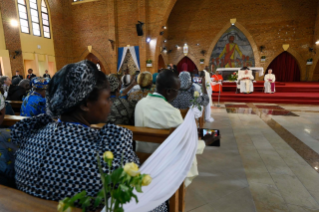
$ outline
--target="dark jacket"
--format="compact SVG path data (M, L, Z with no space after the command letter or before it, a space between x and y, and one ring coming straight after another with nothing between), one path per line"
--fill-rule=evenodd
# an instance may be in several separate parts
M22 101L23 96L26 94L26 90L23 87L11 85L9 89L8 94L7 100L18 101Z
M27 75L27 79L31 80L32 78L36 77L36 75L32 73L31 75L29 74Z
M21 75L16 76L18 75L16 75L12 77L12 80L17 77L21 78L22 80L23 78L23 76Z

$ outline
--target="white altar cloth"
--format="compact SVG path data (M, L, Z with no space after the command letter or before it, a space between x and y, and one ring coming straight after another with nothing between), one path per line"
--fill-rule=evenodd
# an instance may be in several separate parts
M264 71L263 67L249 67L250 70L254 70L260 75L258 76L262 76L264 75ZM217 68L216 72L217 71L220 72L227 71L231 71L236 72L234 71L238 71L242 68Z

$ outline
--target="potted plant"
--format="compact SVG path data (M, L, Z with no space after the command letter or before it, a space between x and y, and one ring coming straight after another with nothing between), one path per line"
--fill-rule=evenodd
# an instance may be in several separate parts
M152 67L152 60L150 59L149 58L146 62L146 67Z
M313 59L311 58L309 59L308 59L306 64L308 65L312 65L313 63Z
M229 81L237 81L238 76L238 72L233 72L228 78Z
M200 64L204 64L204 59L200 59Z
M261 62L265 62L266 58L266 56L262 56L261 58Z

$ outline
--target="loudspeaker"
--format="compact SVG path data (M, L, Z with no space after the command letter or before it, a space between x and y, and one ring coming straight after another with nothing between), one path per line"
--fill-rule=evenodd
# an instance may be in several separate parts
M142 29L143 24L136 24L137 35L139 36L143 36L143 27Z

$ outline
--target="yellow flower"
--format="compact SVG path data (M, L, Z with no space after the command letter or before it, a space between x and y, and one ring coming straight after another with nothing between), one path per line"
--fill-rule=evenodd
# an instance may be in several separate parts
M7 148L8 152L11 152L13 150L11 148Z
M11 138L10 138L6 141L11 142Z
M9 166L12 162L13 161L8 161L7 163Z
M0 156L1 158L2 154L0 151Z
M10 132L10 129L6 129L7 132Z
M58 212L68 212L72 212L72 207L68 207L65 211L63 211L63 209L65 205L62 201L59 201L58 207L57 208Z
M197 90L196 92L195 90L194 95L195 98L200 96L199 92Z
M113 160L114 158L114 156L112 152L110 151L106 151L105 153L104 151L103 158L105 162L106 162L110 160Z
M145 175L143 178L142 182L142 186L148 186L152 181L152 179L150 175Z
M136 164L133 162L129 163L126 163L124 167L124 171L129 175L133 177L137 176L137 174L138 176L140 172L138 167L137 164Z

